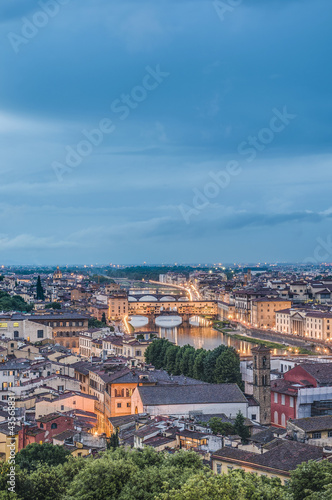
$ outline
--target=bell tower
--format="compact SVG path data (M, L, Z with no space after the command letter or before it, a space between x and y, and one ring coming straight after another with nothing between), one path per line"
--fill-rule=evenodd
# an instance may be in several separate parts
M270 361L270 349L261 345L252 349L253 361L253 397L259 402L260 408L260 423L263 425L271 425L271 396L270 373L271 368Z

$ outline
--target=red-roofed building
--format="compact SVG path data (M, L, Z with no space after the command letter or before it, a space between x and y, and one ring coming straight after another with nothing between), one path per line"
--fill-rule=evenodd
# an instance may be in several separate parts
M44 442L52 443L53 437L54 436L66 430L74 430L74 418L68 415L54 414L50 414L36 419L37 426L23 425L18 434L18 449L20 450L33 443L46 443Z

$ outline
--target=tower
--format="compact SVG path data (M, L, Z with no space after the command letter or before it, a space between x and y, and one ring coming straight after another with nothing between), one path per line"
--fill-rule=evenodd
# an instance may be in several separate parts
M252 349L253 361L253 397L259 402L260 408L260 423L263 425L271 425L271 397L270 374L271 367L270 362L270 349L261 345Z

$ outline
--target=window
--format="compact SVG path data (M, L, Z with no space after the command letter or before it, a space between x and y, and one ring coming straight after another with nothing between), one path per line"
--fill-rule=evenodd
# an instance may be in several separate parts
M328 431L328 437L332 437L332 431L330 431L332 430Z
M274 395L274 403L278 403L278 393L275 392Z
M222 470L222 466L221 464L217 464L216 467L217 474L221 474Z
M61 411L65 410L64 409L64 405L61 405Z
M294 399L291 395L289 398L290 407L294 407Z
M117 403L117 408L121 408L122 404L121 403Z
M251 418L252 420L256 420L257 417L256 414L252 414Z
M129 401L127 404L128 409L129 408L131 407L131 403Z
M285 415L284 412L281 416L281 424L284 428L286 424L286 422Z
M19 332L18 331L14 331L14 338L18 338L19 336Z
M43 429L44 427L43 423L40 423L40 428Z
M51 425L51 429L57 429L57 424L56 423L52 423Z
M285 405L285 396L283 393L281 396L281 404L284 405Z
M312 437L314 438L312 439L321 439L321 432L314 432Z
M276 410L274 413L274 423L277 424L278 424L278 413Z

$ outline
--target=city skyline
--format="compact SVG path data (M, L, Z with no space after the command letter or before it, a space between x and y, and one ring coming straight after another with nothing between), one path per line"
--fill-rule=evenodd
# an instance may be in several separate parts
M332 6L327 0L311 1L227 2L196 1L121 3L99 0L94 7L85 0L24 1L14 3L5 0L0 6L2 43L0 49L4 71L0 87L0 123L2 150L0 196L0 264L9 265L83 264L96 262L129 264L169 262L255 262L316 263L332 261L330 187L331 181L330 68L328 64Z

